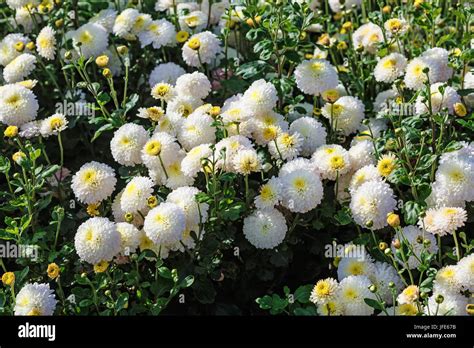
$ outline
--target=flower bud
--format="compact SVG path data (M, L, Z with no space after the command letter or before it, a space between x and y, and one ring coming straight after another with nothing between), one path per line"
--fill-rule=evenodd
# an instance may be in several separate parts
M5 129L4 134L4 136L9 138L13 138L17 136L18 134L18 127L16 126L9 126Z
M117 52L121 55L126 55L128 52L128 47L124 45L122 45L117 47Z
M109 57L106 55L101 55L96 58L95 62L98 67L103 68L107 67L107 66L109 62Z
M401 245L400 241L398 240L400 239L396 239L392 242L392 246L396 249L400 249Z
M396 228L400 226L400 218L398 214L393 213L389 213L387 217L387 222L391 227Z
M457 102L459 103L455 103L453 107L454 107L454 111L457 116L461 117L465 117L467 113L467 110L464 104Z
M109 79L110 77L111 79L113 75L112 74L111 70L109 68L105 68L102 72L103 76Z
M380 242L378 247L379 247L380 250L383 251L388 248L388 246L386 242Z
M435 299L435 302L438 304L440 304L444 302L444 297L440 294L438 294Z

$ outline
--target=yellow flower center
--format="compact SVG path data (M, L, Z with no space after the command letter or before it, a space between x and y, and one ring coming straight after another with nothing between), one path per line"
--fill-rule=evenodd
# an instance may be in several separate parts
M162 146L160 142L156 140L150 140L145 146L145 151L148 155L153 156L159 155L161 151Z

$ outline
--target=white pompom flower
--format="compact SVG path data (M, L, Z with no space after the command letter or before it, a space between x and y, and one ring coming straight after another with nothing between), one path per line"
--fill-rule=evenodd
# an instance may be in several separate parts
M328 61L321 59L315 59L311 60L305 60L297 66L294 72L297 86L303 93L316 96L327 90L337 88L339 81L337 72L333 66Z
M91 23L86 23L80 27L76 30L66 33L66 37L72 39L74 47L79 54L83 55L86 59L97 56L106 50L108 46L108 34L105 28L99 24Z
M27 284L23 286L16 296L15 301L14 314L17 316L52 316L56 307L57 301L53 291L49 284L35 283L31 284Z
M52 27L48 25L41 30L37 37L36 42L37 51L40 56L48 60L53 60L55 56L56 50L56 40L55 36L56 32Z
M376 66L374 71L374 75L375 79L379 82L392 83L396 79L404 74L407 65L407 61L406 57L399 53L392 53L387 56L379 60Z
M115 132L110 144L112 156L119 164L127 166L133 166L142 163L141 155L141 151L143 147L149 139L148 133L142 126L132 123L128 123L123 125Z
M116 224L117 231L120 235L121 245L121 254L126 256L130 255L135 252L139 245L140 244L141 232L137 227L130 223L125 222L121 222Z
M271 210L257 210L249 216L244 219L243 232L247 240L254 246L259 249L273 249L282 243L285 237L287 230L286 221L282 213L275 209Z
M343 175L347 173L351 170L351 164L350 157L348 151L341 146L336 144L330 145L324 145L318 148L312 156L312 160L323 179L336 180L338 176Z
M121 209L128 213L134 213L145 210L147 206L147 200L153 193L154 182L150 178L141 176L135 176L126 186L121 196Z
M189 95L195 98L203 99L207 97L211 90L211 84L207 76L200 72L197 71L190 74L185 74L180 76L176 81L175 89L178 94Z
M360 99L350 96L343 96L334 103L326 103L321 110L323 116L329 120L333 128L338 130L342 130L345 135L348 135L357 131L365 115L365 107Z
M35 68L37 60L35 56L31 54L27 53L23 53L14 59L4 68L3 73L4 80L8 83L13 83L18 82L24 80L27 76L31 74Z
M395 200L393 191L387 183L380 181L370 181L365 183L356 189L352 196L350 207L355 222L362 227L366 227L372 230L377 230L387 226L387 215L395 210L398 202Z
M303 142L300 153L303 156L311 156L315 151L319 147L326 143L326 139L327 133L325 128L320 122L313 118L305 116L298 119L291 123L290 128L290 133L292 134L296 132L303 137Z
M179 242L186 227L186 217L182 208L176 204L167 202L165 202L152 209L145 218L144 227L143 227L147 237L156 244L172 243Z
M215 34L208 31L204 31L193 35L189 39L184 45L182 49L182 56L184 60L189 66L194 67L199 67L203 64L209 64L213 62L217 57L222 50L220 45L220 41Z
M105 164L93 161L85 164L73 175L71 186L75 196L79 201L85 204L93 204L98 203L107 198L110 197L114 190L117 179L116 179L114 170L109 166Z
M89 219L80 225L74 238L75 248L79 258L83 261L94 265L102 261L110 261L121 251L121 240L115 224L106 218L102 217L94 217Z
M6 125L21 126L26 123L32 121L36 118L39 105L35 94L30 90L18 84L8 84L0 87L0 121Z
M313 170L309 169L297 169L293 170L287 174L281 175L280 173L280 178L282 186L282 205L293 212L301 213L305 213L317 207L321 203L323 196L323 187L319 177Z

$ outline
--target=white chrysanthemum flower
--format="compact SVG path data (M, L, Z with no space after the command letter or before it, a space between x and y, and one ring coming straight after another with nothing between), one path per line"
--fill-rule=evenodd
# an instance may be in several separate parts
M203 64L210 64L213 60L217 58L222 49L220 45L220 41L215 34L208 31L204 31L193 35L184 45L182 49L182 55L184 60L189 66L194 67L199 67Z
M248 175L252 173L252 172L256 172L260 170L261 166L260 160L257 153L255 149L244 149L236 153L236 154L233 158L233 164L235 172L244 175Z
M13 33L5 36L0 42L0 65L5 66L9 64L13 60L17 57L23 53L16 51L15 45L20 41L24 46L30 41L25 35L18 33ZM24 52L29 52L26 48Z
M26 123L25 123L20 126L19 136L23 138L30 139L34 137L38 136L41 134L40 129L41 121L31 121Z
M113 193L117 179L116 179L114 171L111 167L105 164L93 161L85 164L73 175L71 186L75 196L79 201L85 204L93 204L98 203L107 198Z
M166 19L159 19L151 22L146 28L146 29L138 34L139 39L141 43L142 49L148 45L152 44L153 48L159 49L163 46L171 46L175 45L176 41L176 31L174 25Z
M327 90L336 88L338 85L338 75L335 69L328 61L321 59L315 59L311 60L305 60L297 66L294 72L297 86L303 93L316 96Z
M169 10L173 10L173 6L178 5L184 0L157 0L155 4L155 9L156 11L161 12Z
M119 223L120 222L125 222L128 220L124 217L127 215L127 212L123 211L121 207L121 199L124 189L122 189L122 191L117 194L113 201L111 206L112 212L115 222ZM142 226L144 221L142 215L141 217L140 213L136 212L137 213L131 213L132 220L130 223L134 225L134 226L138 228ZM147 208L145 211L141 212L143 214L147 214L149 210L147 206Z
M338 296L333 300L329 301L326 303L321 305L317 305L317 309L318 315L327 316L340 316L344 314L344 307L342 302L339 298Z
M181 169L181 163L185 156L185 152L182 150L175 154L175 159L170 164L166 166L166 171L167 177L165 180L162 176L161 179L165 186L171 189L176 189L183 186L189 186L193 185L194 181L192 177L185 175Z
M365 108L363 103L357 98L349 96L343 96L334 103L326 103L321 110L323 116L330 120L334 129L342 130L345 135L348 135L356 131L364 118L364 114Z
M208 15L202 11L198 10L197 11L193 11L179 17L179 24L182 30L189 32L200 32L206 27L207 23Z
M137 9L127 8L118 15L115 20L113 27L113 33L119 37L126 38L130 38L132 29L136 22L140 14Z
M179 242L186 227L186 217L182 208L176 204L165 202L152 209L145 218L144 227L143 227L147 237L156 244Z
M14 17L10 18L10 24L17 30L22 30L26 34L31 33L35 27L35 23L38 23L41 19L40 15L37 10L37 7L30 7L32 5L19 8L18 7L15 11ZM35 3L39 4L40 1L34 0L30 2L31 4ZM49 3L52 4L52 2Z
M117 15L117 11L113 9L109 8L110 9L104 9L100 11L92 17L89 21L89 22L101 25L102 26L106 29L108 33L112 33L115 22Z
M215 143L216 137L215 133L216 129L212 125L214 121L212 117L205 113L194 112L188 117L182 121L181 126L178 131L178 140L182 145L184 149L189 150L196 146L206 143Z
M407 32L409 28L409 24L408 23L405 19L401 18L392 18L387 20L384 24L384 29L385 27L387 37L392 37L400 35L402 35Z
M435 291L432 296L428 299L428 303L424 310L425 314L432 316L463 315L467 315L466 307L468 303L468 299L464 296L459 294ZM439 304L435 301L439 295L443 296L443 302Z
M297 132L291 134L283 132L272 142L268 143L268 147L269 151L273 158L277 159L286 160L291 160L297 157L300 153L300 151L304 141L302 136Z
M296 132L303 137L303 142L300 153L303 156L311 156L315 152L317 148L325 144L326 140L327 133L325 128L320 122L315 119L311 117L302 117L291 123L290 128L290 133L294 133Z
M60 132L65 130L67 128L68 122L64 114L57 113L41 121L40 126L40 132L42 136L46 138L52 135L56 135Z
M186 231L192 231L199 232L199 225L204 223L207 221L209 208L208 204L204 203L198 203L195 196L201 192L198 188L185 186L176 189L171 192L167 197L167 202L173 203L181 207L185 215L186 221Z
M437 242L434 236L426 231L422 230L415 226L407 226L401 229L403 230L397 232L394 238L394 241L398 239L400 242L405 241L409 244L413 254L409 257L406 263L410 269L416 268L420 265L421 255L423 252L431 254L436 254L438 250ZM392 243L391 249L394 254L396 253L396 250ZM401 260L398 260L399 263L403 265L405 263ZM425 239L429 243L422 243Z
M313 163L315 164L323 179L336 180L338 176L343 175L349 172L351 168L351 164L349 155L348 151L341 146L336 144L330 145L324 145L319 147L313 155L312 158Z
M27 284L23 286L16 296L15 302L14 313L17 316L52 316L56 307L57 301L53 290L51 289L49 284L34 283L32 284Z
M14 59L4 68L3 73L4 80L8 83L13 83L18 82L24 80L35 68L37 59L34 55L27 53L23 53Z
M132 224L124 222L115 224L117 231L120 235L121 245L121 254L127 256L135 252L139 245L140 244L141 232L137 227Z
M282 185L282 205L289 209L292 212L304 213L313 209L319 205L323 197L323 187L319 177L313 170L309 169L296 169L287 174L282 175L280 174L280 178Z
M271 82L267 82L263 79L259 79L253 83L245 92L242 97L242 101L253 113L260 114L265 113L271 110L275 107L278 100L277 92L275 87Z
M222 116L224 121L231 121L237 118L237 120L241 119L250 121L252 137L258 145L264 145L274 140L280 134L288 131L288 124L283 116L273 111L258 115L254 117L250 110L245 105L239 104L242 111L238 117L235 116L236 107L225 112ZM229 117L227 117L229 113Z
M54 29L49 26L45 26L40 32L37 37L36 41L36 45L38 54L44 58L49 60L53 60L55 56L56 50L56 40L55 35L56 33Z
M365 275L370 278L374 274L375 270L375 266L373 260L368 253L364 250L362 255L353 255L356 254L357 247L364 247L362 246L357 246L353 244L350 244L346 246L344 251L346 256L341 257L337 270L338 280L340 281L349 276ZM352 257L357 256L359 257Z
M7 84L9 85L0 86L0 121L5 124L8 125L20 126L36 118L39 105L35 95L32 91L18 84Z
M406 87L415 90L422 89L424 85L428 78L424 71L428 66L427 62L420 58L415 58L409 62L406 68L406 74L404 80Z
M153 190L154 182L150 178L141 176L135 176L126 186L121 196L121 209L126 212L134 213L146 209L147 205L147 199L153 194Z
M466 256L459 261L457 265L457 271L455 274L456 282L460 284L464 290L469 290L472 294L474 287L474 253Z
M377 49L377 45L384 40L383 33L380 27L372 22L369 22L359 27L352 35L353 46L357 49L361 47L366 51L370 53L375 53Z
M359 6L360 8L361 2L363 0L348 0L344 1L338 0L329 0L329 5L332 11L336 13L337 13L341 12L344 8L346 10L350 10L354 7L358 8Z
M254 201L256 208L261 210L272 209L281 201L282 197L282 185L280 179L276 177L272 177L268 182L262 185L259 190L259 195L256 196Z
M218 160L216 166L219 168L223 168L229 172L234 172L233 161L234 156L240 151L244 149L249 149L253 148L251 141L247 138L243 136L239 135L236 135L223 139L216 144L215 155Z
M172 62L167 63L163 63L156 66L152 71L149 78L149 83L150 87L154 87L157 83L167 83L171 85L174 85L180 76L186 73L184 69L178 65Z
M403 75L405 71L407 65L407 61L406 57L401 54L397 53L392 53L378 61L374 71L374 76L377 82L382 82L389 83L393 82L397 78Z
M196 177L197 173L203 170L203 159L209 159L212 155L211 144L202 144L192 148L186 155L183 159L181 163L181 169L186 176L192 177Z
M374 295L369 290L371 282L367 276L363 275L359 275L355 276L349 276L343 279L339 284L338 292L337 296L343 305L345 315L373 315L374 309L366 304L364 300L366 298L373 299Z
M375 265L375 272L371 275L369 277L377 288L378 292L377 293L381 296L383 301L390 305L393 304L393 299L392 292L389 286L391 282L395 285L394 288L397 293L403 288L403 283L400 276L395 268L391 264L384 262L376 261L374 265Z
M211 85L209 80L205 74L196 71L190 74L186 74L182 75L177 79L176 84L176 90L178 94L186 95L191 96L195 98L203 99L207 97L211 90Z
M112 156L119 164L127 166L133 166L142 163L141 154L141 150L149 139L148 133L142 126L132 123L127 123L122 126L115 132L110 144Z
M352 175L351 180L349 186L349 190L352 195L362 184L371 181L382 181L382 177L377 169L374 165L368 165L359 169Z
M437 83L430 86L431 100L431 110L430 107L430 102L420 95L417 98L415 106L415 114L418 115L432 111L433 114L439 113L442 109L446 108L450 114L454 114L454 104L461 102L461 98L458 94L455 89L449 86L444 86L443 83ZM443 93L440 92L440 88L442 85L444 89Z
M392 212L396 209L397 203L392 189L387 183L380 181L370 181L364 183L353 193L350 206L354 220L358 225L374 230L380 229L386 226L387 224L386 218L388 213Z
M435 277L434 284L436 289L445 291L449 293L458 293L462 288L462 284L458 282L458 278L457 275L459 268L457 265L448 265L439 269Z
M427 209L425 217L421 218L418 224L420 227L433 234L437 234L443 236L447 234L452 234L459 228L464 226L467 219L467 212L463 208L455 207L444 207L437 209L433 208Z
M369 140L362 140L352 145L348 151L351 164L352 168L351 168L353 172L365 166L371 165L375 164L374 148L374 144Z
M324 305L331 301L333 301L336 297L339 283L333 278L325 278L327 279L322 279L317 282L312 291L309 300L315 304L320 305Z
M172 121L174 125L178 130L183 120L193 113L197 108L203 104L203 100L189 96L183 95L177 95L168 102L166 109L166 113Z
M147 141L143 147L142 152L142 160L146 167L150 169L157 170L163 170L162 166L168 165L175 160L177 154L180 150L180 146L176 143L176 139L172 136L167 133L163 132L157 132Z
M102 217L93 217L81 224L78 229L74 239L76 251L81 260L91 264L96 264L102 261L110 261L121 251L121 240L115 224L106 218Z
M275 209L271 210L257 210L249 216L244 219L243 232L247 240L254 246L259 249L273 249L282 243L285 237L287 230L286 221L282 213Z
M449 53L446 49L438 47L434 47L425 51L420 57L427 62L430 69L429 73L430 83L445 82L451 78L453 74L453 69L448 65L449 61Z
M97 56L106 50L108 46L108 34L105 28L99 24L91 23L86 23L80 27L76 30L66 33L66 37L72 39L74 47L78 53L83 55L86 59Z
M420 292L419 287L415 285L409 285L411 286L407 286L397 297L397 300L398 304L412 304L416 302L419 298Z

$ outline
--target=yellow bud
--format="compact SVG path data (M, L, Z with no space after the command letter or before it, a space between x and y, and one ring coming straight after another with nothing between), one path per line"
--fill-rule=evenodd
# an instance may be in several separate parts
M64 24L64 20L62 18L55 21L55 26L58 28L62 28Z
M395 249L399 249L401 247L401 243L400 243L399 239L395 239L392 243L392 244Z
M220 114L221 110L222 109L218 106L213 106L209 111L210 116L214 117L214 118L218 116Z
M50 279L54 279L58 277L60 272L59 266L55 263L50 263L47 268L47 274Z
M125 221L129 223L131 223L134 219L134 215L131 213L126 213L124 217Z
M350 30L352 27L352 22L348 21L346 22L342 25L342 29L343 28L347 30Z
M2 279L3 284L6 286L10 286L14 284L15 280L15 274L12 272L7 272L3 274L1 279Z
M27 43L26 48L31 51L33 51L35 48L36 47L34 42L31 41Z
M337 49L340 50L346 50L348 47L347 43L344 41L340 41L337 45Z
M195 37L191 39L190 39L188 43L188 46L192 49L194 50L198 50L200 47L200 42L199 38Z
M385 14L389 14L391 11L391 6L389 5L387 5L382 8L382 12Z
M13 161L20 165L25 158L26 158L26 154L24 152L20 151L17 152L12 155L12 157Z
M151 208L153 208L157 206L158 204L158 199L154 196L150 196L147 200L147 205Z
M16 43L15 46L16 51L21 52L23 52L25 48L25 44L22 42L20 41Z
M105 68L102 72L103 76L107 78L112 78L113 75L112 74L111 70L109 68Z
M100 214L99 210L98 209L100 205L100 203L96 203L94 204L90 204L88 205L86 210L89 215L92 216L99 216Z
M466 116L467 112L465 105L459 102L454 104L454 111L457 116L462 117Z
M400 218L398 214L393 213L389 213L387 217L387 222L390 226L395 228L400 226Z
M10 138L16 137L18 134L18 127L16 126L9 126L5 129L4 134L4 136Z
M109 61L109 57L105 55L100 55L102 56L98 56L95 61L96 65L101 68L105 68L108 65Z
M186 42L189 37L189 33L185 31L179 31L176 35L176 39L178 43L182 43Z
M312 59L313 58L313 54L308 53L306 54L305 55L305 59Z
M68 60L72 59L73 56L71 51L66 51L64 55L64 57L67 61Z
M327 90L322 93L322 97L326 102L333 103L339 98L339 92L335 89L329 89L331 90Z
M383 251L388 248L388 247L387 243L383 242L380 242L379 244L379 248L382 252Z
M94 272L97 273L102 273L106 271L109 266L109 262L105 261L100 261L100 262L94 265Z
M248 18L246 21L247 25L248 25L253 28L257 26L261 21L261 16L258 16L254 18Z

